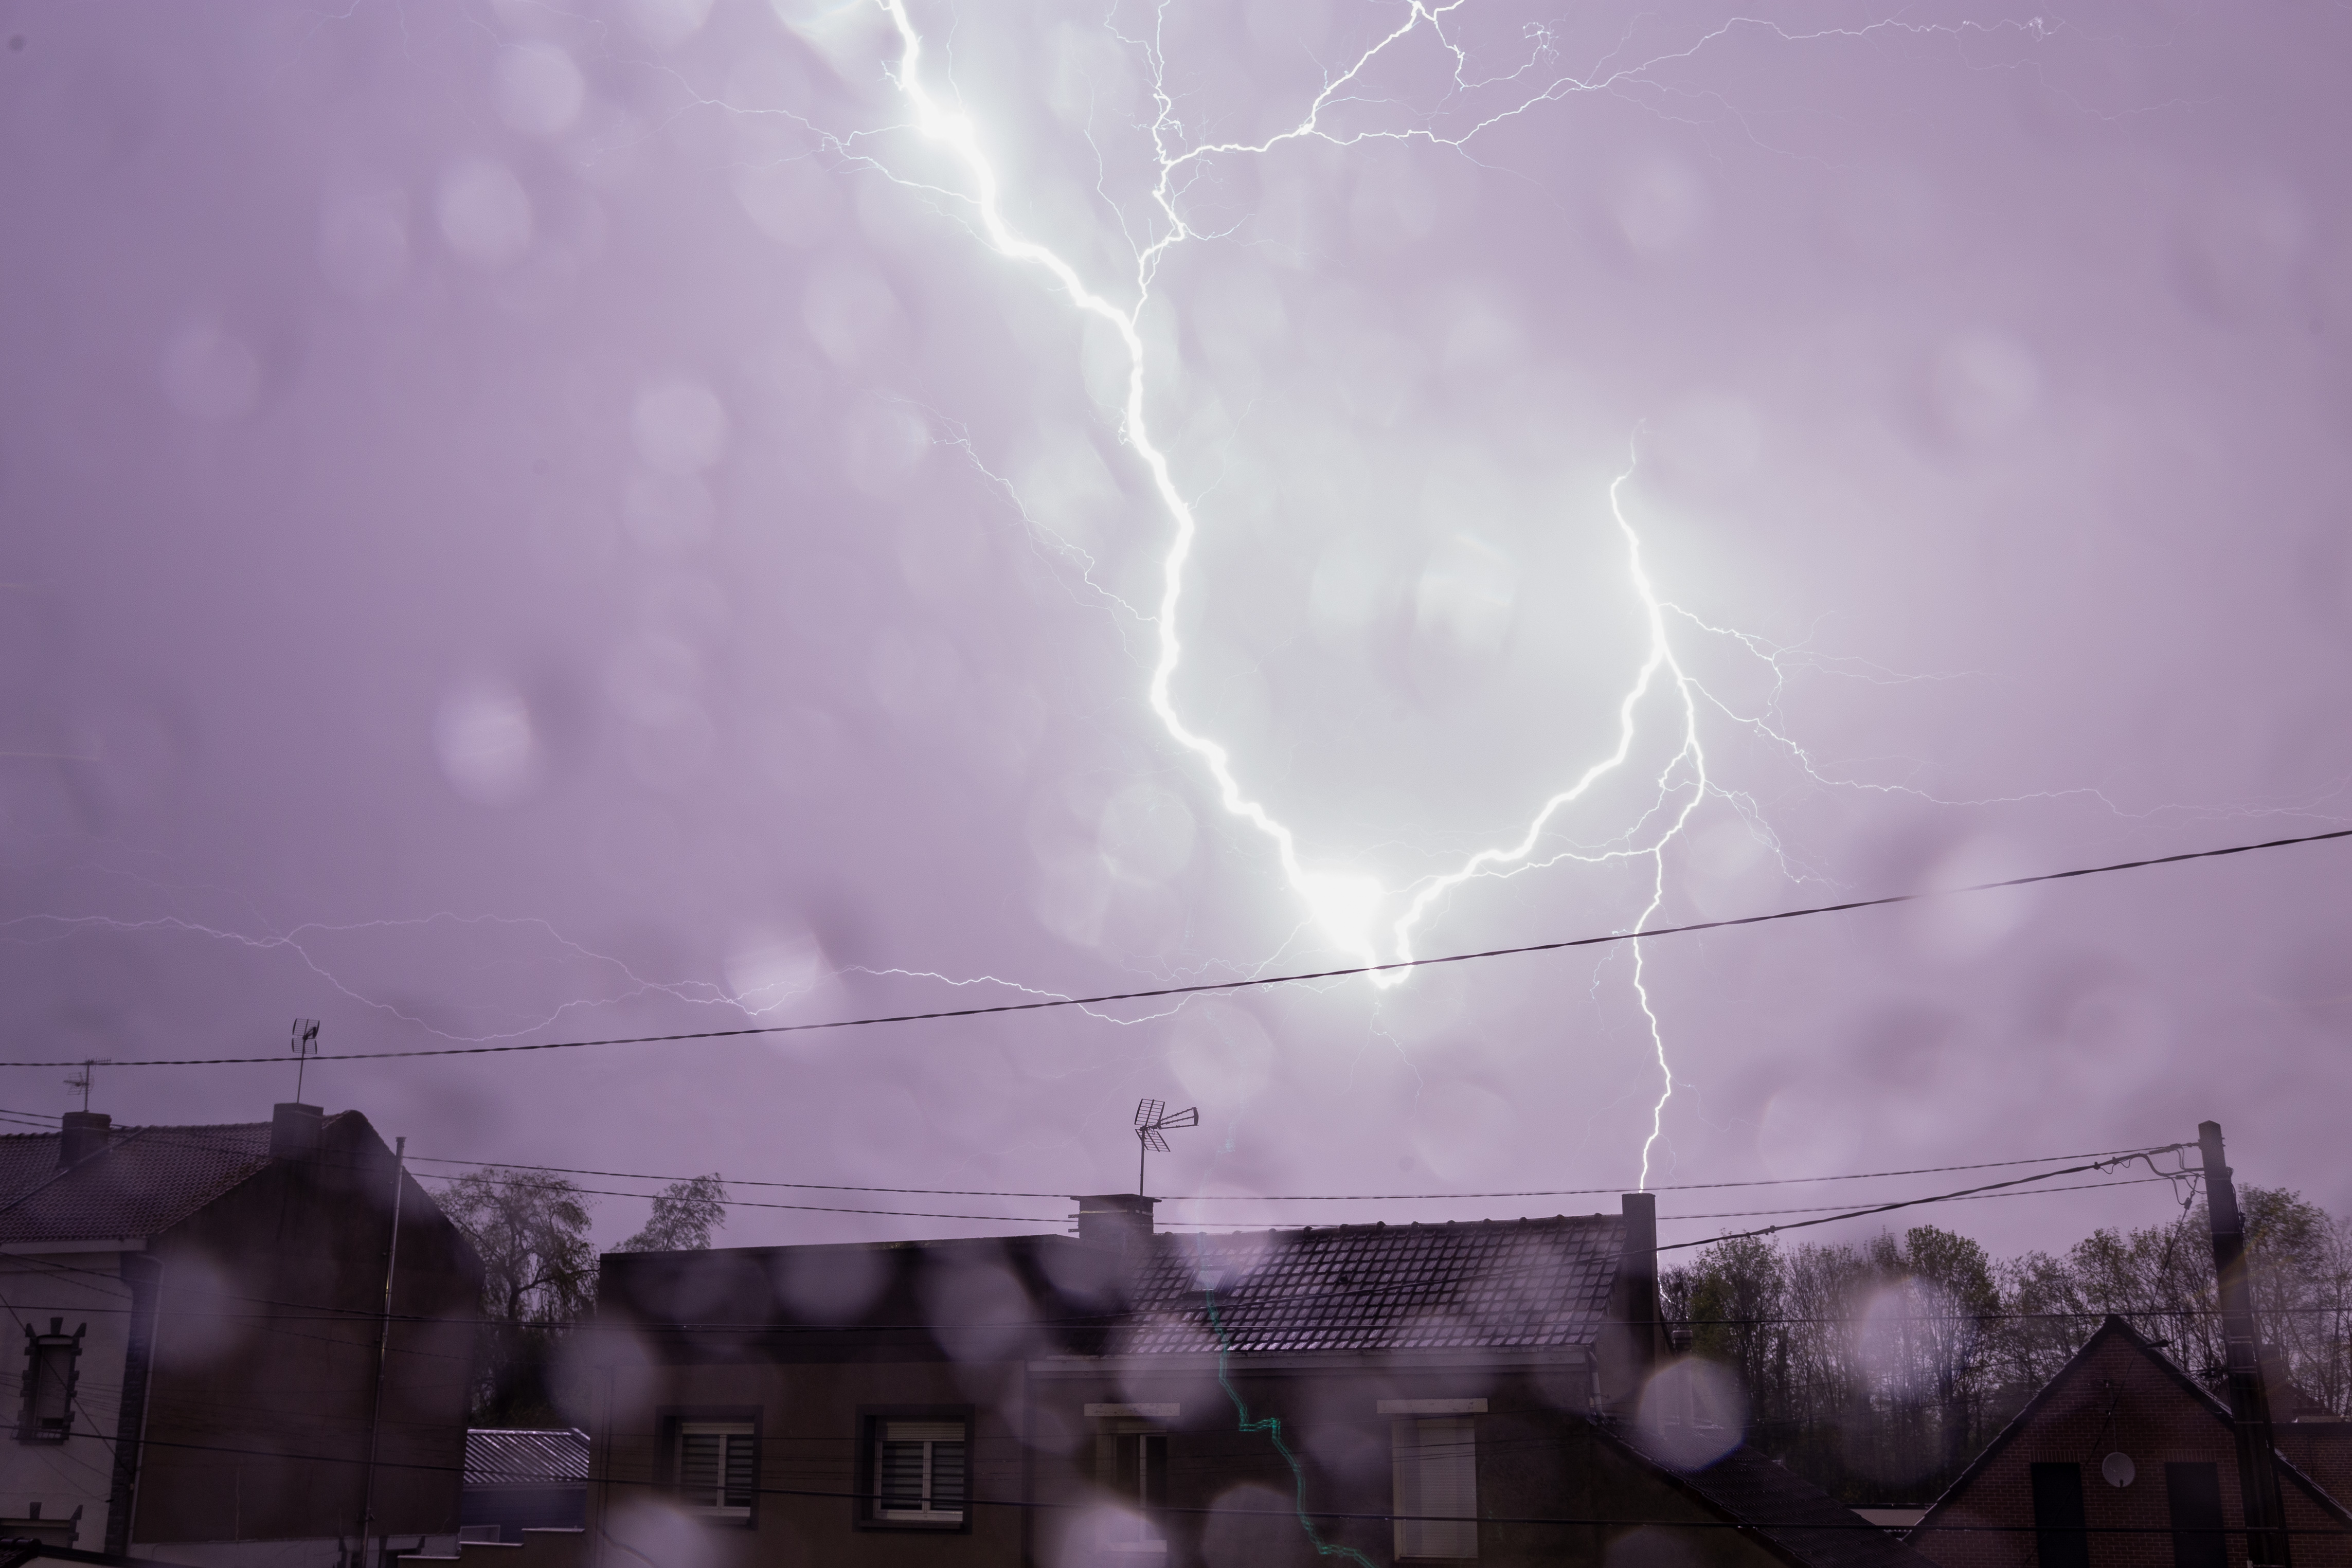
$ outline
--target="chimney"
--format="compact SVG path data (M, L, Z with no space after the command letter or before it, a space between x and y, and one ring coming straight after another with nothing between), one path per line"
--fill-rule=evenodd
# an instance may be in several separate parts
M1083 1246L1102 1248L1121 1257L1139 1261L1151 1242L1156 1199L1139 1195L1121 1194L1078 1197L1078 1239Z
M320 1107L296 1103L278 1103L273 1108L269 1154L276 1159L301 1159L315 1154L320 1145L323 1113Z
M110 1119L109 1114L83 1111L64 1113L62 1120L59 1168L70 1166L104 1149L110 1141Z
M1659 1312L1655 1201L1654 1195L1644 1192L1620 1195L1625 1232L1620 1267L1626 1322L1632 1333L1637 1373L1645 1376L1656 1364Z

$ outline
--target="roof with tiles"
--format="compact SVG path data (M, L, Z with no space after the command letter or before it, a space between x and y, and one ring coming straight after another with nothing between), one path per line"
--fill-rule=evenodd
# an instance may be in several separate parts
M467 1434L464 1484L468 1488L584 1485L589 1477L590 1440L585 1432L575 1428L533 1429L472 1428Z
M1116 1354L1287 1353L1560 1347L1589 1346L1606 1320L1625 1228L1621 1217L1597 1216L1401 1226L1366 1225L1191 1237L1161 1236L1134 1283L1132 1322L1117 1336Z
M1761 1452L1743 1443L1702 1469L1688 1471L1655 1452L1639 1431L1626 1430L1614 1434L1728 1518L1756 1530L1792 1558L1813 1568L1933 1568L1928 1559Z
M59 1134L0 1135L0 1245L138 1239L153 1236L184 1220L268 1166L271 1127L269 1123L196 1126L162 1126L111 1129L106 1147L68 1167L59 1168Z

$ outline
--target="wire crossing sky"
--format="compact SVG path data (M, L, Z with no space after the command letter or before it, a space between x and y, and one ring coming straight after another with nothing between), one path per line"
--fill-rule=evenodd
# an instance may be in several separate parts
M95 1061L90 1105L125 1124L247 1121L289 1092L519 1165L773 1169L866 1187L1097 1192L1130 1180L1138 1100L1201 1108L1164 1179L1199 1196L1667 1186L1973 1162L2001 1147L2099 1148L2213 1117L2321 1202L2352 1203L2321 1129L2347 1079L2340 879L2323 852L2054 888L2043 869L2131 866L2341 830L2352 754L2336 682L2352 615L2351 475L2333 430L2352 331L2340 15L1832 0L1544 7L1530 0L597 0L443 13L263 0L228 11L28 13L0 58L12 127L45 155L5 170L0 413L0 991L11 997L11 1103L49 1116ZM745 1213L734 1239L853 1239L964 1221ZM1990 1246L2053 1243L2022 1204L1980 1203ZM2141 1223L2131 1187L2077 1196L2097 1224ZM321 1020L309 1076L286 1054L289 1018Z
M1132 992L984 1005L948 1010L593 1040L435 1047L374 1052L313 1054L309 1060L342 1061L499 1054L577 1050L609 1045L668 1043L926 1022L1072 1008L1090 1009L1116 1002L1150 1000L1360 977L1591 946L1639 944L1643 939L1737 928L2202 861L2352 838L2352 828L2128 862L2037 874L1955 888L1913 892L1636 932L1631 931L1322 971L1273 975ZM0 1066L36 1068L146 1067L252 1065L273 1061L274 1058L246 1056L226 1058L83 1059L0 1062Z

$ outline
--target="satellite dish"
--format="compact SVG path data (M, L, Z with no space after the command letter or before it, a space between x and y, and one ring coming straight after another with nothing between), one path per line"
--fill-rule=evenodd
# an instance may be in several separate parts
M2119 1450L2106 1454L2101 1464L2101 1474L2109 1484L2119 1489L2129 1487L2136 1478L2136 1465L2128 1455Z

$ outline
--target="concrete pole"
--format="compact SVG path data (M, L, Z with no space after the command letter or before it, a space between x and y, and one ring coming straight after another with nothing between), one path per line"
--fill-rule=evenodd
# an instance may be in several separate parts
M2259 1358L2260 1341L2245 1255L2243 1227L2218 1123L2200 1123L2200 1138L2217 1278L2217 1293L2226 1346L2225 1376L2235 1438L2247 1541L2247 1560L2255 1568L2287 1568L2290 1561L2271 1414Z
M360 1530L359 1556L354 1568L367 1568L370 1539L374 1521L375 1478L397 1256L402 1202L404 1192L404 1136L396 1140L391 1212L391 1228L370 1423Z

